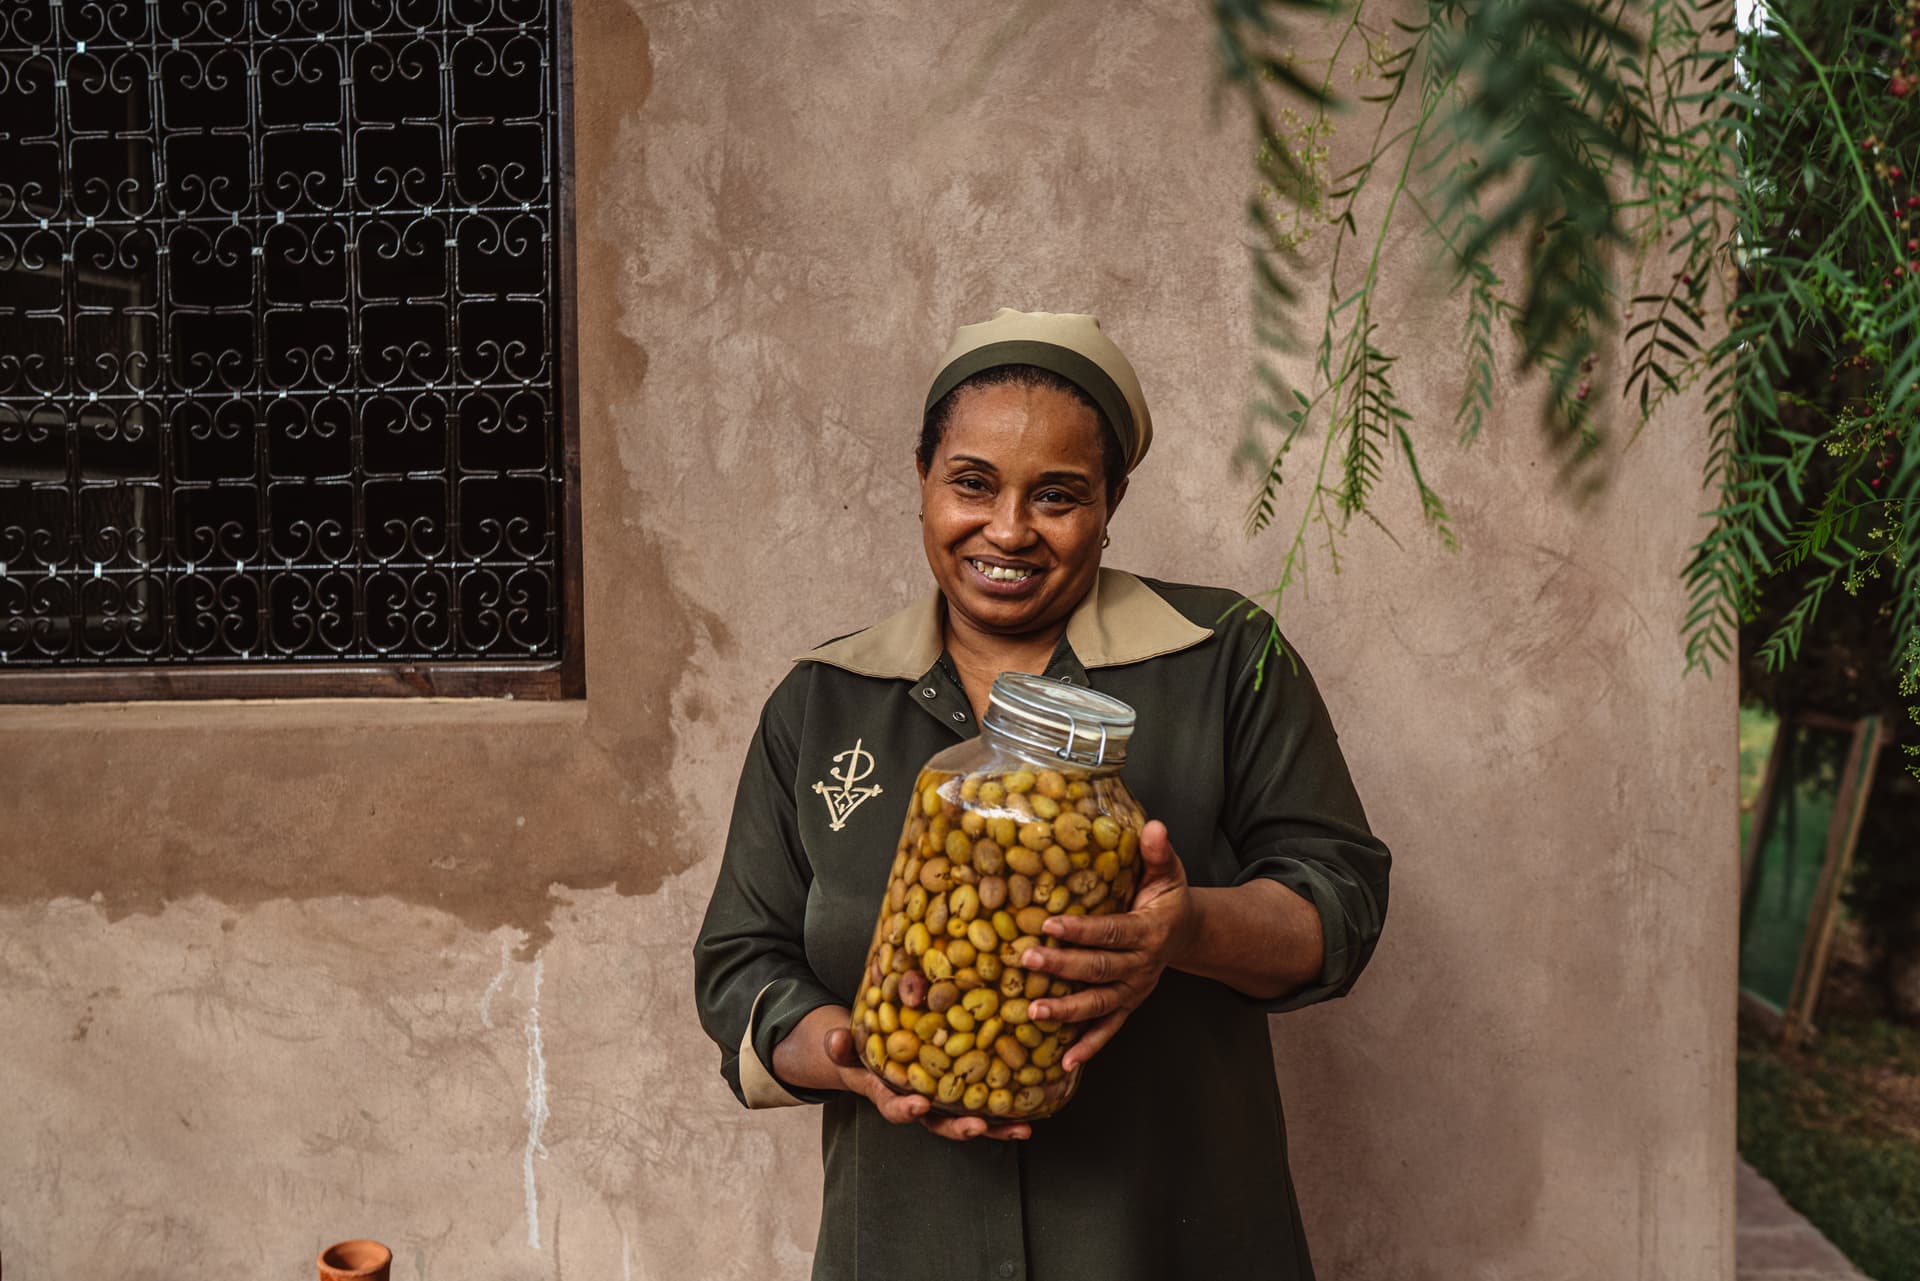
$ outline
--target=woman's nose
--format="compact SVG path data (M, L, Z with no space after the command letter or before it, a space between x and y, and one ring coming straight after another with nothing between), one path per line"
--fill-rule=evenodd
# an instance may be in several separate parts
M996 504L985 534L995 545L1010 551L1025 547L1030 540L1031 532L1024 505L1014 493L1003 490Z

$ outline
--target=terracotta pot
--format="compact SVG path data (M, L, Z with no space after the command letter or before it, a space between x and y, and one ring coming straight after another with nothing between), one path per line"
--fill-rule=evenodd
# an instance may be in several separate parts
M318 1281L389 1281L392 1253L385 1245L369 1240L351 1240L328 1246L318 1257Z

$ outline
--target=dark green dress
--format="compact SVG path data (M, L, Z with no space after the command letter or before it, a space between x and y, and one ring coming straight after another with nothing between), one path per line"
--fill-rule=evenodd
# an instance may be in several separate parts
M813 1277L865 1281L1178 1281L1185 1278L1304 1281L1313 1275L1288 1170L1285 1133L1266 1016L1346 993L1372 953L1386 911L1389 852L1369 832L1325 708L1305 668L1266 651L1272 620L1235 593L1103 572L1058 646L1047 674L1092 686L1132 704L1139 717L1124 776L1150 817L1164 821L1193 885L1222 886L1268 876L1311 899L1320 913L1327 945L1320 982L1279 1001L1257 1001L1215 982L1173 971L1085 1071L1075 1099L1024 1142L944 1141L916 1125L893 1126L856 1095L788 1089L768 1074L773 1049L809 1010L853 997L918 766L976 730L969 705L942 651L938 595L802 658L768 701L744 768L721 870L695 950L697 1003L730 1087L750 1106L821 1102L826 1186Z

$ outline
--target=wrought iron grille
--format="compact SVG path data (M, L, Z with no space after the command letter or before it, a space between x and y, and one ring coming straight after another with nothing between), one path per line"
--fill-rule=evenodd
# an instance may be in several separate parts
M555 659L567 641L568 483L561 247L566 235L562 0L0 0L0 671L113 666Z

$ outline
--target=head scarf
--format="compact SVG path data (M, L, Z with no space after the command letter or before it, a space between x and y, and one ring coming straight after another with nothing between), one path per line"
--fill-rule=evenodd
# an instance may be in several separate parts
M928 410L965 379L992 367L1027 364L1053 372L1078 386L1100 407L1119 439L1129 473L1138 465L1150 446L1152 435L1151 419L1136 375L1129 361L1089 314L1024 312L1002 307L990 321L960 327L941 360L925 402Z

